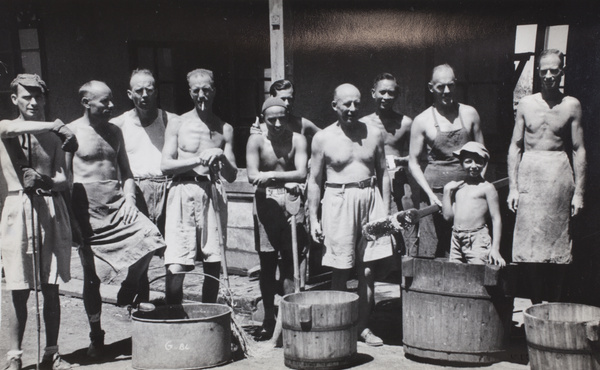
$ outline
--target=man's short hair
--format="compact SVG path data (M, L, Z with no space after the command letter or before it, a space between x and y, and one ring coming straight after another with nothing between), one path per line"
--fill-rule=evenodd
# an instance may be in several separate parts
M85 97L89 97L91 93L92 88L97 84L101 84L107 86L104 82L96 80L92 80L90 81L85 83L80 87L79 92L78 90L80 100Z
M293 90L293 85L291 81L283 79L276 81L272 83L269 90L269 94L274 97L276 96L278 91L285 90L292 88Z
M439 71L445 69L450 69L455 76L455 72L453 67L446 63L444 64L442 64L435 67L433 69L431 77L431 82L433 82L434 75Z
M130 78L130 87L131 85L131 81L135 75L146 75L151 77L154 79L153 73L148 69L144 68L136 68L136 69L132 71Z
M188 73L186 78L187 78L188 85L189 85L191 78L198 75L201 75L209 77L211 81L211 86L212 84L214 88L214 76L212 71L207 69L200 68L192 70Z
M397 83L397 81L395 77L392 74L385 72L376 76L373 82L373 88L375 88L376 87L378 82L384 80L389 80L394 82Z
M539 63L543 57L550 55L555 55L560 59L560 63L559 67L562 69L564 68L564 64L565 56L560 50L556 49L545 49L540 53L538 61L538 66L539 68Z
M36 74L28 74L18 74L14 80L10 83L10 89L13 94L17 94L19 85L26 87L33 88L37 88L41 90L43 94L46 94L48 90L46 85L44 81Z

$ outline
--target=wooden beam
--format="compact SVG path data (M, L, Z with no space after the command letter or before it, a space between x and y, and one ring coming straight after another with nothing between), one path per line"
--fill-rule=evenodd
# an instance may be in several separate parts
M285 78L284 40L283 23L283 0L269 0L269 10L270 44L271 68L271 82Z

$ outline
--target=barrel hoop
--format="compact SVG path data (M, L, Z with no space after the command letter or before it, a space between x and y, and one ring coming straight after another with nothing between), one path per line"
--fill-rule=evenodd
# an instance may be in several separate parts
M585 355L592 355L594 351L587 349L563 349L545 346L537 344L527 341L527 345L532 348L537 350L549 352L562 354Z
M439 291L425 289L417 288L407 288L403 286L403 289L407 291L421 293L443 296L463 298L479 299L486 300L490 300L492 297L488 295L488 296L477 295L460 293L450 293Z
M501 353L505 352L505 350L501 350L479 351L455 351L441 350L429 348L426 348L414 345L407 343L403 338L403 346L425 351L438 352L442 353L465 354L481 355L490 354Z
M292 330L292 331L311 332L319 332L338 331L345 330L353 328L356 323L354 322L345 325L325 327L311 327L307 330L303 330L300 326L296 326L288 324L284 322L282 325L283 329Z
M349 355L337 357L329 357L321 359L312 359L300 358L286 354L284 352L284 358L290 361L316 364L321 363L327 363L346 362L350 360L354 357L355 353Z

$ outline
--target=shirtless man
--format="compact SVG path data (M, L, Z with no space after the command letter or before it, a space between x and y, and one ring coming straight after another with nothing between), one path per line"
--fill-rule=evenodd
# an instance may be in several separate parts
M264 338L271 337L275 328L275 310L274 299L277 289L276 271L278 264L278 256L281 255L280 272L283 283L283 294L289 294L294 292L293 260L291 235L290 214L286 212L286 189L298 196L301 192L299 184L305 182L307 173L307 145L304 136L289 129L287 108L285 102L279 98L269 97L263 104L262 114L268 130L267 135L251 135L247 144L246 156L248 181L257 186L255 197L255 210L259 228L255 229L260 262L260 287L265 312L263 324ZM300 212L296 217L299 255L308 244L308 237L303 226L304 212Z
M454 95L456 80L453 68L446 64L434 67L429 89L434 99L433 106L426 109L414 119L411 129L409 156L409 170L422 189L421 200L421 208L430 204L436 204L441 207L442 203L443 188L449 181L460 181L465 179L465 172L462 168L459 160L452 153L460 148L469 141L476 141L484 145L479 115L473 107L458 103L455 99ZM448 255L450 246L451 224L444 220L441 214L435 214L421 219L419 223L419 243L418 250L415 256L429 258ZM430 149L428 156L428 162L424 172L420 166L419 158L427 145Z
M559 88L561 79L564 73L564 56L559 50L551 49L542 52L539 57L538 74L541 80L541 92L523 98L518 104L514 129L508 155L509 193L507 200L509 208L516 213L516 220L513 245L513 262L526 263L532 273L533 295L532 302L537 303L541 302L542 274L540 267L544 264L554 264L561 267L571 262L571 251L570 218L579 214L584 204L586 157L581 120L582 112L580 103L576 98L564 95ZM556 299L560 298L564 268L559 268L551 275L557 277L557 289L553 289ZM572 145L573 169L571 167L565 148L565 142L570 136Z
M308 184L308 197L312 238L317 241L322 241L325 246L323 265L332 267L332 290L346 290L346 284L353 267L357 266L359 301L359 315L358 330L361 340L372 346L383 345L381 339L375 336L367 326L370 313L374 303L374 273L383 259L394 255L390 237L379 238L376 242L367 242L362 235L362 226L370 220L381 218L388 214L390 198L390 182L385 163L384 141L382 131L358 120L361 95L358 89L350 84L342 84L335 89L332 106L338 117L338 121L316 134L312 143L312 164ZM322 196L322 225L319 221L317 212Z
M101 356L104 346L104 332L101 327L101 298L99 288L101 282L122 283L117 298L117 304L122 305L132 304L137 294L136 303L148 298L147 286L143 283L147 280L148 266L155 251L166 246L155 225L136 209L135 183L131 173L121 130L109 121L113 107L111 90L104 82L91 81L80 87L79 94L84 110L83 116L70 124L80 143L80 148L74 155L67 155L67 164L73 171L72 208L83 238L83 244L79 250L84 272L83 299L91 330L90 335L91 343L87 352L90 357ZM97 264L93 258L98 257Z
M167 127L162 157L161 168L165 174L173 175L173 183L167 199L165 236L168 247L165 253L165 265L167 269L166 300L170 304L179 304L183 298L183 282L185 275L177 273L194 269L197 256L203 261L204 273L216 279L208 278L204 280L202 294L203 303L216 303L219 287L220 267L221 255L216 215L213 202L218 202L223 233L222 238L226 240L227 211L226 198L221 182L217 177L211 185L211 172L219 174L230 183L236 180L237 169L233 152L233 128L215 115L212 109L216 91L212 72L205 69L196 69L187 74L190 95L196 107L171 122ZM219 199L213 199L211 186L216 186Z
M377 107L375 112L362 118L360 120L383 131L387 167L391 181L392 200L391 205L391 213L414 208L419 204L418 195L419 188L414 179L408 171L408 149L412 119L393 110L394 104L399 94L399 90L395 77L388 73L382 73L375 78L371 93L376 102ZM399 250L403 244L407 254L411 255L416 247L417 240L417 228L415 224L401 231L403 239L395 238Z
M27 302L34 284L31 237L36 234L38 242L35 246L39 263L37 272L44 300L43 312L46 335L46 346L41 365L55 369L69 369L70 365L60 359L57 345L60 323L60 305L58 283L59 276L64 282L70 281L71 230L67 206L60 192L68 191L65 157L61 147L61 138L65 150L77 151L77 142L71 131L59 120L52 122L40 122L45 120L44 110L46 89L44 81L36 74L20 74L11 83L11 98L19 113L19 117L13 121L4 120L0 122L0 167L8 188L8 193L0 222L0 244L7 288L12 294L12 307L7 310L10 319L6 322L9 349L6 369L21 369L22 344L28 311ZM36 222L30 218L34 212ZM31 228L35 224L36 232Z
M269 90L270 96L279 98L285 103L288 110L289 118L288 123L289 129L293 132L299 133L305 136L309 146L314 135L321 129L308 119L298 116L293 115L294 93L295 95L293 84L288 80L278 80L273 82ZM251 129L251 133L267 133L267 127L263 120L259 127L259 117Z
M136 191L136 207L158 226L159 230L163 233L165 220L164 209L167 191L170 179L162 173L160 166L166 126L176 115L158 108L157 100L158 96L153 75L148 69L137 69L132 72L130 80L130 88L127 92L129 98L135 107L110 121L121 129L123 136L132 173L137 186Z

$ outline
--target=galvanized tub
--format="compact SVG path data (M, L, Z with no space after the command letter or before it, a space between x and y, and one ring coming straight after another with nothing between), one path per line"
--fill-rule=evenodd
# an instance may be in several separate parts
M281 304L283 331L284 363L288 367L296 369L316 368L321 369L330 369L347 367L354 361L357 351L358 294L339 291L313 291L290 294L284 297Z
M139 311L133 313L132 338L132 367L140 370L163 369L199 369L211 367L226 363L231 360L231 308L222 304L189 303L190 304L160 306L149 312Z

